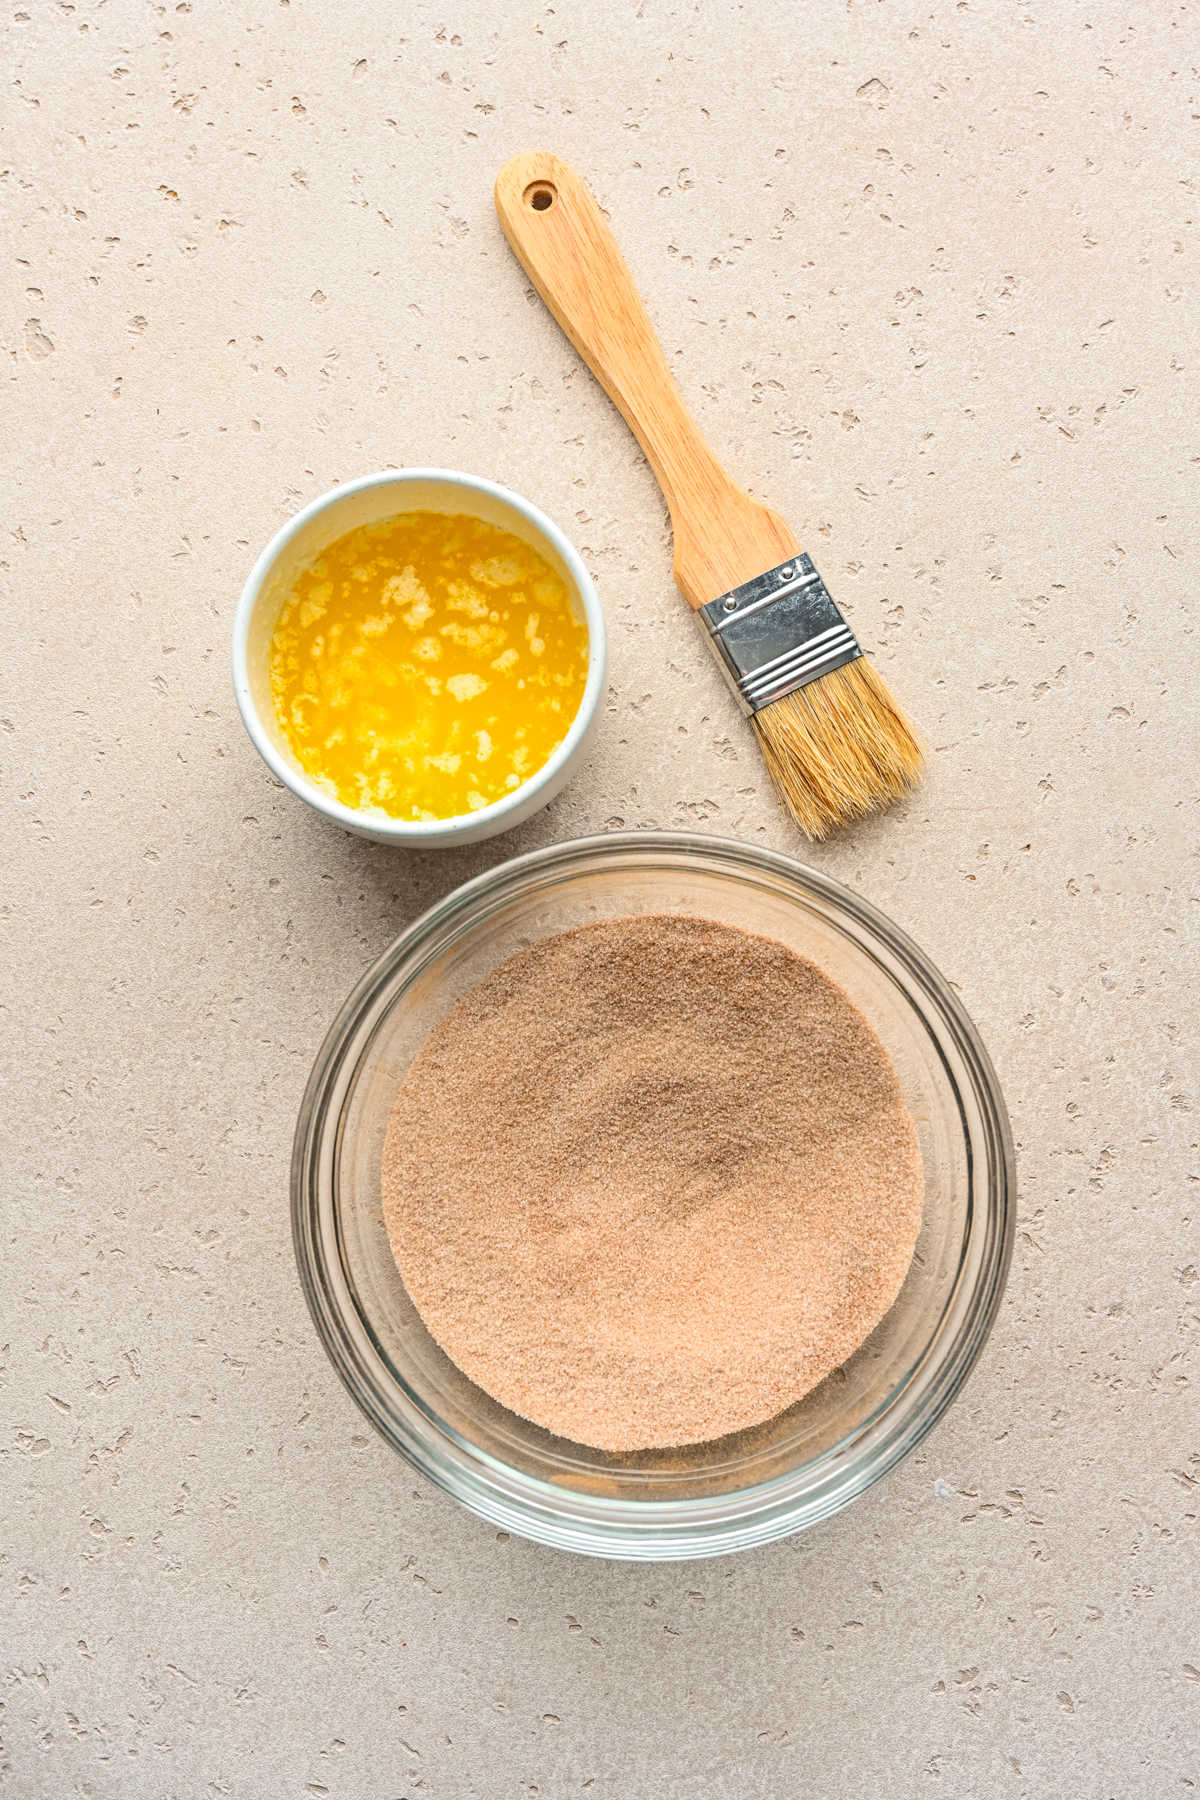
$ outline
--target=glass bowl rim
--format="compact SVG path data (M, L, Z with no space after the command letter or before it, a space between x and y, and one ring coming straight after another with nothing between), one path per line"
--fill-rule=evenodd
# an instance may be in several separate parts
M360 977L330 1026L315 1058L297 1117L291 1168L292 1233L300 1283L321 1344L357 1405L384 1439L413 1467L483 1519L546 1545L609 1557L656 1560L715 1555L789 1535L837 1511L879 1480L921 1441L961 1390L992 1328L1006 1282L1015 1236L1015 1158L1008 1116L994 1068L964 1004L913 939L870 902L822 871L777 851L705 833L628 829L568 840L508 858L440 897L397 935ZM428 961L533 879L561 877L631 853L679 869L698 856L734 877L770 879L820 903L826 920L872 957L928 1026L930 1010L951 1036L976 1101L981 1142L974 1147L964 1119L969 1172L977 1156L987 1164L979 1224L972 1175L963 1255L937 1329L915 1363L868 1418L814 1459L767 1480L711 1496L662 1500L575 1494L505 1463L429 1413L417 1395L400 1383L418 1422L401 1417L379 1374L392 1384L367 1315L349 1300L377 1368L373 1371L353 1342L336 1294L347 1278L332 1282L326 1233L340 1249L342 1233L335 1193L323 1194L322 1172L331 1102L342 1091L333 1130L340 1141L346 1093L362 1055L397 995L371 1019L390 980L408 959L410 982ZM977 1229L984 1233L982 1259L949 1346L937 1353L916 1415L896 1418L881 1438L874 1429L894 1410L935 1345L962 1285L964 1249ZM797 1475L829 1466L813 1491L794 1492ZM877 943L896 961L911 987L874 953ZM947 1069L962 1114L960 1083ZM847 919L867 935L846 932Z

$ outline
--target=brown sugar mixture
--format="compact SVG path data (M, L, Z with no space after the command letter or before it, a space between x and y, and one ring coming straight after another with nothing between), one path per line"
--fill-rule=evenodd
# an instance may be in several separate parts
M786 1409L849 1357L893 1304L911 1260L922 1213L922 1169L916 1134L887 1053L850 998L812 963L777 942L704 919L668 915L618 918L562 933L515 954L474 989L433 1032L401 1083L382 1158L384 1214L398 1268L429 1331L464 1373L508 1408L565 1438L610 1451L685 1445L746 1428Z

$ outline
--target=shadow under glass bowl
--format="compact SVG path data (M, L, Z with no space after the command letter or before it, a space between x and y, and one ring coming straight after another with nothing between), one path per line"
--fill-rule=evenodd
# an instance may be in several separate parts
M300 1109L292 1165L293 1234L302 1285L322 1342L352 1396L374 1426L415 1468L492 1524L548 1545L595 1555L654 1560L707 1556L764 1543L804 1528L846 1505L913 1448L953 1399L978 1356L999 1304L1011 1253L1015 1212L1013 1156L1006 1112L991 1064L960 1002L921 951L885 917L841 885L792 859L733 842L691 834L645 832L589 838L519 856L456 890L405 930L361 980L335 1021L318 1056ZM772 937L810 958L849 993L889 1051L918 1132L925 1170L924 1219L912 1266L894 1306L864 1345L820 1386L784 1413L749 1431L687 1448L615 1455L565 1441L506 1410L463 1375L428 1334L395 1267L382 1217L380 1167L386 1125L398 1084L434 1025L499 963L533 941L600 918L662 912L698 915Z

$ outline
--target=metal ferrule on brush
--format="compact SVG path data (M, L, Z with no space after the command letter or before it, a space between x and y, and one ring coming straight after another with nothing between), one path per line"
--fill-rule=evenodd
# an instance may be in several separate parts
M829 594L810 557L805 552L750 580L699 608L698 613L718 661L744 712L750 716L786 695L862 655L854 635Z

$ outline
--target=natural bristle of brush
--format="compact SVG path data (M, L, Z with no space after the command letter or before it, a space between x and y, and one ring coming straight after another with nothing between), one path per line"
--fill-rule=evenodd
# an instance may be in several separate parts
M859 657L762 708L752 719L768 770L794 820L807 835L818 840L841 823L883 807L903 796L919 782L923 758L919 743L883 679L866 658Z

